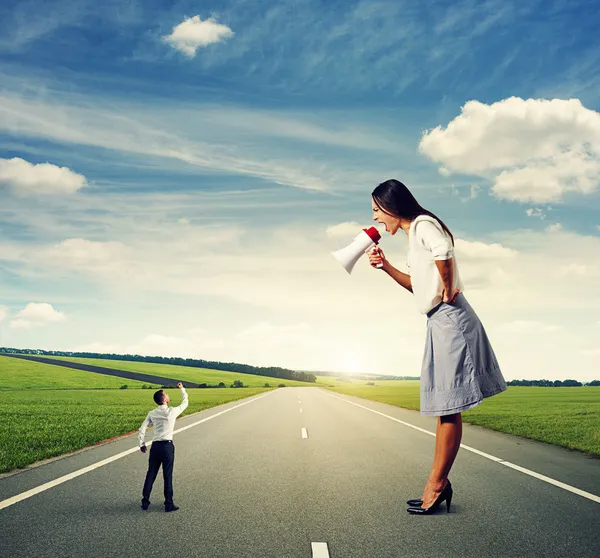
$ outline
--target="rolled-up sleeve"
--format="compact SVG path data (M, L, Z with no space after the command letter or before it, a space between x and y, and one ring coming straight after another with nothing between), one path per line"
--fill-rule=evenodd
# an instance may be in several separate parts
M185 389L186 388L181 388L182 401L180 405L176 407L172 407L176 417L177 416L180 415L188 406L189 402L188 399L188 395Z
M434 260L447 260L453 257L454 251L451 240L445 235L442 228L430 221L423 220L417 223L415 229L415 233L419 242L432 253Z

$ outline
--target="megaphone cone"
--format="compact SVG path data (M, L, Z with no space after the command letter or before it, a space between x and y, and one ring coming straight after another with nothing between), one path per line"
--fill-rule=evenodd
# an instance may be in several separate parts
M339 250L331 253L335 259L339 261L347 272L351 274L356 262L369 250L377 244L381 237L375 226L368 229L363 229L355 238L351 244Z

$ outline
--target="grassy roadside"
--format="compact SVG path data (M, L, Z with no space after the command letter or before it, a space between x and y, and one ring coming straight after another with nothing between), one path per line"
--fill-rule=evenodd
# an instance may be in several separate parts
M585 386L581 387L511 387L507 391L487 399L478 407L463 413L463 421L498 431L600 456L600 387ZM419 410L419 381L376 381L374 386L367 386L365 381L349 383L336 381L329 389L336 392L381 402L413 410Z
M140 388L144 385L159 389L160 385L122 378L88 372L36 362L0 356L0 391L7 390L71 389L119 389L123 384L132 389Z
M138 429L149 410L155 406L152 400L152 391L148 390L37 390L5 392L0 401L0 412L5 418L0 423L0 473L23 467L40 460L65 454ZM182 416L261 393L270 388L226 388L222 389L188 389L189 405ZM179 390L167 390L172 400L171 405L178 405L180 400Z
M58 357L46 355L39 355L45 358L73 362L113 369L147 374L170 378L180 381L187 381L197 383L206 383L210 385L217 385L223 381L228 387L236 380L241 380L247 387L262 387L266 382L275 387L282 382L287 386L300 386L304 387L318 385L317 384L267 376L223 371L204 368L199 368L176 365L131 361L70 357Z

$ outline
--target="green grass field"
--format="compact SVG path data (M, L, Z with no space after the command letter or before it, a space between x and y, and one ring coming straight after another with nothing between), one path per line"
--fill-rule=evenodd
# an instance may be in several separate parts
M573 449L600 456L600 387L582 386L584 387L509 387L507 391L487 399L478 407L463 413L463 421L495 430ZM335 386L327 389L337 392L373 400L414 410L419 410L419 381L376 381L374 386L367 386L365 381L347 383L336 381L330 382Z
M236 380L241 380L247 387L263 387L266 382L275 387L281 383L287 386L310 386L314 384L292 380L249 374L183 366L129 361L123 361L104 359L92 359L72 357L56 357L45 355L39 355L45 358L50 358L126 371L150 374L182 381L187 381L197 383L206 383L210 385L217 385L223 381L228 387Z
M128 379L81 371L53 365L0 356L0 390L72 389L115 389L127 384L128 388L140 388L144 385L160 388L156 385Z
M47 390L38 390L5 392L0 400L0 410L5 418L0 423L0 473L23 467L40 460L64 454L138 429L148 412L155 407L150 390ZM189 405L182 416L263 392L269 388L225 388L221 389L188 389ZM181 399L179 389L167 390L172 400L171 405L178 405ZM152 432L149 428L146 439L151 440Z

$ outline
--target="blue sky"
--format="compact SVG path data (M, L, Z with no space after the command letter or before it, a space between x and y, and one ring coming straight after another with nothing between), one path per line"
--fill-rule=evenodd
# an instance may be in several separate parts
M379 182L394 176L407 184L421 204L441 216L457 237L457 260L466 282L465 292L487 328L507 378L596 378L599 303L600 207L600 48L596 40L600 9L590 2L315 2L5 2L0 15L0 346L176 355L317 370L324 369L418 375L425 324L409 295L363 262L349 278L329 253L347 243L370 219L370 192ZM387 256L400 268L404 262L407 239L397 236L381 241Z

